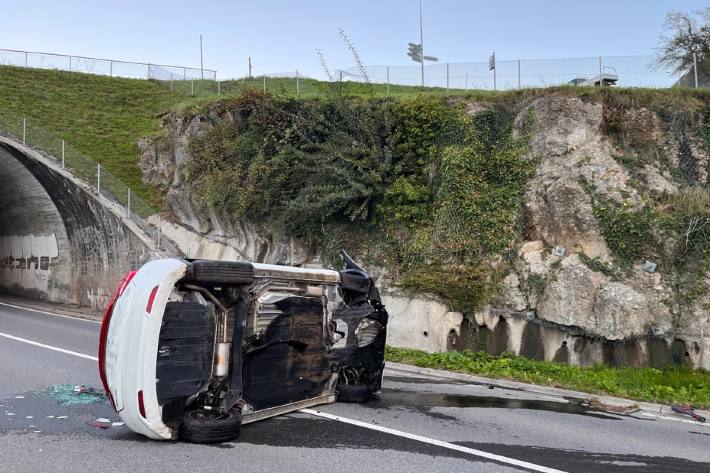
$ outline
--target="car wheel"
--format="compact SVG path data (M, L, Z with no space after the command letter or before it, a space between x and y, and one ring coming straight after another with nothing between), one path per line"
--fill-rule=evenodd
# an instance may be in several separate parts
M187 282L208 283L237 284L248 284L254 282L254 270L252 264L241 262L215 261L206 260L196 260L189 265L183 280Z
M371 386L356 385L338 384L336 388L337 394L337 402L343 402L354 403L367 402L373 398L373 391Z
M225 414L221 414L215 411L210 411L199 409L187 411L183 417L183 421L180 430L180 438L186 441L194 443L219 443L229 441L235 439L239 436L241 424L241 416L239 412L235 410L231 410Z

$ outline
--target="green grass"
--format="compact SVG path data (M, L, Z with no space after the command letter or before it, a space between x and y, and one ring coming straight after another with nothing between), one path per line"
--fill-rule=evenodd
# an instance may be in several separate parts
M22 118L27 118L28 140L30 144L39 142L40 146L55 154L60 153L55 139L50 142L48 134L65 140L68 145L97 162L134 190L136 194L155 205L161 203L161 198L154 189L141 182L141 172L137 164L139 159L138 140L157 131L160 123L155 115L170 109L185 98L152 81L116 78L51 70L31 69L4 66L0 68L0 127L18 134L21 129Z
M410 364L421 367L440 369L495 378L502 378L546 386L550 386L581 391L589 393L616 396L641 401L664 403L689 403L699 408L710 408L710 373L704 370L692 370L688 368L670 367L665 369L597 366L591 367L581 367L551 362L537 361L505 354L497 357L481 352L464 351L429 354L418 350L386 347L386 361Z

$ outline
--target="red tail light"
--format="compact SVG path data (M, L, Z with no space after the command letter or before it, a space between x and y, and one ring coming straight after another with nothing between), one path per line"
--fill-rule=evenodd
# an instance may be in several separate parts
M145 408L144 404L143 391L141 390L139 391L138 392L138 403L139 411L140 415L144 418L146 418Z
M155 286L152 290L149 297L146 307L146 311L149 315L151 313L156 295L159 288L159 286Z
M130 271L123 278L110 300L106 308L101 328L99 341L98 354L99 373L105 392L113 407L116 408L116 406L108 386L105 369L105 359L106 341L109 327L113 312L114 307L117 300L124 292L129 283L135 275L137 271Z

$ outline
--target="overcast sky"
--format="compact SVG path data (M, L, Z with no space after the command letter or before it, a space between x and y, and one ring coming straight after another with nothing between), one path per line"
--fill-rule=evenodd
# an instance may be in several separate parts
M347 32L366 64L391 65L413 64L406 55L407 42L419 42L418 0L302 0L198 1L104 0L100 1L44 0L0 0L2 23L0 30L0 48L30 50L199 67L199 35L204 34L204 67L217 69L220 78L244 76L247 70L247 57L252 56L255 74L294 71L320 78L324 75L316 57L315 48L321 49L331 70L353 66L352 57L338 35L339 26ZM423 0L425 53L437 56L443 62L485 61L494 49L499 60L653 54L658 42L665 14L670 9L689 11L709 6L707 1L693 0L499 0L493 1Z

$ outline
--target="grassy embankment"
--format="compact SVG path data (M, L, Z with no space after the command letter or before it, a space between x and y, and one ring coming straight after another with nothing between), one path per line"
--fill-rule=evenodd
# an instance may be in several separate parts
M169 109L186 98L151 81L126 79L51 70L30 69L2 66L0 70L0 129L21 136L23 118L27 119L27 141L59 157L62 139L66 140L67 164L91 182L94 170L80 157L83 155L99 163L142 198L156 206L160 204L160 199L155 190L141 182L141 172L138 166L139 154L137 143L139 139L158 130L160 124L155 115Z
M669 367L665 369L602 366L588 367L569 366L565 364L533 360L521 357L506 355L497 357L481 352L451 352L430 354L417 350L387 347L385 358L389 361L494 378L500 378L547 386L576 390L594 394L617 396L634 400L664 403L689 403L697 407L710 408L710 373L704 370L695 370L679 367Z

